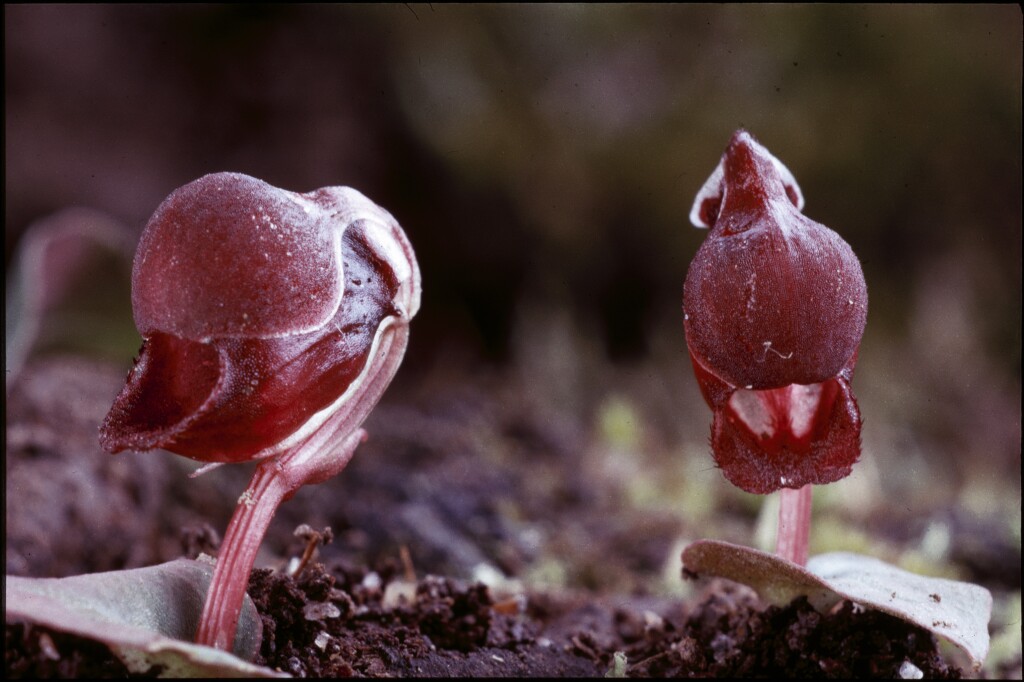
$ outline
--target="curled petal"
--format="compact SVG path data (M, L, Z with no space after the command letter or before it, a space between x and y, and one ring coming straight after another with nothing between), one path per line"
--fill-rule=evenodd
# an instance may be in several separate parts
M722 203L728 190L725 180L725 169L728 158L724 157L698 192L690 213L690 220L693 225L700 228L709 228L714 225L721 211ZM779 178L785 195L798 211L802 211L805 204L802 192L794 176L784 164L771 154L767 154L767 161L774 167L774 174ZM748 132L740 130L733 135L732 146L739 148L752 149L755 145L763 149ZM752 154L742 159L734 155L731 171L734 176L744 169L735 167L740 163L753 164Z
M101 446L112 452L128 449L147 450L169 443L216 400L221 393L225 359L213 345L184 339L156 331L145 340L125 387L115 401L104 422L100 435Z

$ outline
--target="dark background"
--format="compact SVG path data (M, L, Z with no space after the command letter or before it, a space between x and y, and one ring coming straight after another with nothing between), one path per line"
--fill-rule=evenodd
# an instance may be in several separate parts
M416 248L424 278L423 304L397 385L452 381L489 372L517 385L535 409L567 412L597 439L647 448L663 460L691 454L705 465L709 413L700 401L687 363L680 298L688 264L705 233L688 224L690 204L736 128L746 127L793 171L807 199L805 214L842 234L862 259L871 302L855 387L865 418L865 486L881 487L874 500L955 497L964 508L1014 515L1020 535L1021 201L1021 11L1017 5L683 5L679 6L271 5L5 5L5 264L12 273L22 237L33 223L71 206L90 207L137 234L160 201L175 188L210 171L240 171L296 192L340 184L356 187L397 216ZM127 367L140 339L129 326L126 271L110 267L100 313L56 320L41 342L88 345Z

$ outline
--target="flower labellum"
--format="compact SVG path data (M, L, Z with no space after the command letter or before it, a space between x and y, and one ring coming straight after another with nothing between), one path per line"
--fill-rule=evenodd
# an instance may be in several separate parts
M302 195L280 189L238 172L206 175L174 191L159 207L144 229L133 265L132 302L135 321L144 341L139 358L101 427L100 441L108 451L164 449L207 463L239 462L269 457L304 441L330 420L334 429L341 413L348 414L340 434L358 427L391 379L405 351L407 324L419 306L420 276L412 248L394 218L353 188L329 187Z
M794 178L785 166L744 130L736 131L721 161L697 195L690 217L695 226L711 229L691 263L684 287L684 323L688 348L702 394L714 412L711 442L716 463L731 482L747 492L765 494L781 489L834 482L848 475L859 457L861 417L850 384L867 315L867 290L860 263L848 244L836 232L802 215L803 196Z

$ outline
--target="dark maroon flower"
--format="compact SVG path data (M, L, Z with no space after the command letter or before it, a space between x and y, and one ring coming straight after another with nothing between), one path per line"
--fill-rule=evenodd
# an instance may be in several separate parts
M802 215L803 196L791 173L746 131L736 131L720 163L697 195L690 217L695 226L712 228L689 268L684 290L684 315L687 344L701 391L714 412L711 442L715 460L729 481L748 492L764 494L780 489L833 482L847 476L859 456L861 418L850 384L867 315L867 289L859 261L848 244L834 231Z
M196 634L196 642L225 650L233 645L244 594L259 545L278 506L305 485L323 482L343 470L366 435L361 425L398 369L407 344L409 322L420 306L420 274L412 247L394 217L352 188L331 186L304 195L283 190L246 175L217 172L176 189L158 208L143 232L133 265L132 300L135 322L144 340L141 354L100 429L101 444L110 451L162 448L210 464L260 460L227 528Z
M132 301L136 325L145 340L139 358L101 428L101 442L110 452L162 448L203 462L240 462L276 454L304 439L344 405L348 410L365 383L391 380L374 373L373 357L404 349L404 336L394 348L388 329L411 318L419 304L419 275L411 247L393 218L351 187L329 187L305 195L281 190L255 178L235 173L217 173L203 177L176 190L157 209L142 235L133 266Z

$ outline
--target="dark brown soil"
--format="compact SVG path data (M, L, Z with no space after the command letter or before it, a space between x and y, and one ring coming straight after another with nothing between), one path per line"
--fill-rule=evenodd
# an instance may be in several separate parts
M765 607L750 590L721 580L694 585L688 598L652 590L665 566L680 566L672 541L688 529L671 515L624 505L616 480L603 478L582 458L588 443L571 424L538 419L503 391L465 382L458 390L398 390L401 401L381 406L368 426L372 436L339 479L301 493L283 506L270 531L249 587L263 619L264 637L257 663L302 677L379 676L603 676L613 667L616 651L625 655L627 676L648 677L895 677L906 660L931 677L960 677L961 670L941 658L931 634L878 612L861 612L848 602L823 615L801 600L785 608ZM228 467L192 480L180 459L159 452L113 457L98 450L95 430L123 377L116 371L68 358L31 366L9 395L7 434L7 573L44 577L126 568L216 551L218 535L250 470ZM5 666L9 677L126 677L127 671L105 647L89 640L15 623L6 625ZM555 558L564 577L562 585L522 587L532 567ZM503 576L507 586L490 588L471 578L482 564ZM287 568L305 554L314 556L291 576Z
M625 653L629 677L752 677L899 678L900 667L909 660L929 678L961 678L961 670L944 662L930 633L878 612L862 612L846 601L829 614L819 615L802 598L785 608L763 607L749 591L719 583L690 609L663 600L660 613L640 602L612 606L602 600L536 595L525 603L495 603L486 587L431 575L417 582L413 594L390 606L383 604L387 586L379 574L339 565L329 572L317 562L295 577L266 569L255 570L249 587L263 619L264 639L257 663L300 677L480 677L603 676L612 666L615 652ZM126 677L129 673L106 648L90 640L14 623L6 629L6 669L9 677Z
M659 611L644 608L643 600L612 606L602 601L539 595L520 610L507 604L495 604L486 587L433 576L418 581L413 597L390 609L382 606L383 592L378 586L366 587L367 572L337 566L331 573L318 563L294 579L262 569L251 580L251 592L264 616L265 634L260 663L302 677L378 676L603 676L612 666L614 652L625 652L629 677L899 677L899 667L909 660L931 678L960 678L960 671L942 662L931 634L884 614L859 611L847 601L830 614L819 615L802 599L785 608L764 608L749 592L720 584L690 609L662 600ZM336 606L335 617L319 617L314 606L327 602Z
M22 623L7 623L5 630L5 668L7 677L12 678L62 679L119 678L129 677L129 672L122 662L104 645L96 641Z

